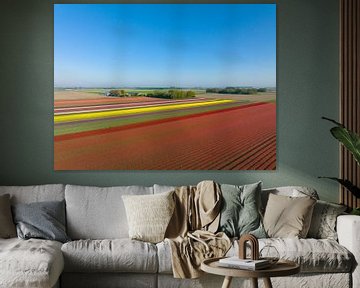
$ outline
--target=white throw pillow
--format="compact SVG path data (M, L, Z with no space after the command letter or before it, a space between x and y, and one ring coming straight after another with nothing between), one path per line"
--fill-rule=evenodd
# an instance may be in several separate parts
M126 212L129 229L129 237L132 239L155 243L161 242L164 238L165 233L173 213L175 205L175 202L173 196L174 191L152 195L126 195L122 196Z

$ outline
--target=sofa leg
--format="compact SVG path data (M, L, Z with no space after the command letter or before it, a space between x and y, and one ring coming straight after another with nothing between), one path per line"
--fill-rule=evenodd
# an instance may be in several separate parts
M258 278L251 278L252 286L254 288L258 288Z

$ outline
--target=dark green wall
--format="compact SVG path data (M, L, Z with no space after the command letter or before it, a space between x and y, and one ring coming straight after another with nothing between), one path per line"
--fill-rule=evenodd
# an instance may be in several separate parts
M279 0L277 6L278 11L277 68L278 90L277 123L277 170L273 172L251 171L220 172L214 171L155 171L54 172L53 168L53 129L52 125L53 91L53 4L47 0L2 0L0 4L0 104L0 185L22 185L42 183L69 183L100 186L137 184L150 185L154 183L175 185L192 184L204 179L212 179L224 183L245 183L262 179L266 187L282 185L306 185L315 187L324 200L338 201L338 186L332 182L317 179L318 175L338 175L338 146L328 133L330 125L319 118L324 115L338 119L338 58L338 0ZM104 3L104 1L77 1L75 3ZM260 1L238 1L238 3L256 3ZM56 3L70 3L75 1L56 1ZM260 3L273 3L273 1L263 1Z

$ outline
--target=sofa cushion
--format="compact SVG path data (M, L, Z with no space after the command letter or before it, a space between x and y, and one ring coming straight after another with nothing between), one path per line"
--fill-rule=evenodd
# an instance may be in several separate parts
M67 224L67 230L68 236L72 239L105 239L128 238L128 227L125 209L122 199L122 195L132 195L153 194L153 187L129 186L107 187L102 188L98 187L70 185L67 185L65 189Z
M282 239L279 238L275 239L263 239L263 246L267 245L274 246L278 251L281 258L294 261L301 265L302 269L301 271L314 272L350 272L353 266L354 260L353 255L344 247L334 240L322 239Z
M159 267L158 268L158 272L161 274L172 274L171 249L171 247L169 241L163 241L161 242L156 244L157 249L158 263Z
M65 262L65 272L120 272L143 273L156 273L158 267L156 246L150 243L127 239L107 239L103 240L81 240L68 242L63 245L61 249L63 253Z
M9 194L11 199L11 204L22 203L28 203L44 201L60 201L64 200L64 196L65 186L61 184L45 184L47 185L23 186L0 186L0 195Z
M158 274L153 274L125 273L96 273L63 273L61 276L61 287L72 288L158 288L157 282Z
M349 251L334 240L324 239L307 239L289 238L285 239L277 238L269 238L265 239L259 239L259 245L260 251L265 245L274 246L280 254L280 258L294 261L300 265L302 273L339 273L343 272L346 273L350 272L354 264L353 256ZM164 274L172 274L171 255L171 249L167 241L165 241L157 244L159 267L159 273ZM230 250L228 251L227 256L233 256L238 255L238 242L235 240ZM250 256L250 249L248 252L248 256Z
M61 252L61 243L54 241L36 239L24 240L16 238L10 239L0 239L0 287L38 287L50 287L54 286L63 270L64 264L63 256Z
M156 194L168 192L173 191L175 190L177 186L172 186L164 185L154 184L153 186L154 194Z
M11 209L10 198L8 194L7 194L0 196L0 238L9 238L16 237L16 231L12 216Z
M259 251L265 246L274 246L278 252L281 259L285 259L293 261L297 263L301 266L301 272L317 273L318 272L322 273L335 272L339 273L342 272L350 272L354 264L354 259L352 254L343 246L334 240L326 239L315 239L307 238L309 239L289 238L268 238L259 240ZM237 241L228 253L228 256L232 256L236 255L238 248Z

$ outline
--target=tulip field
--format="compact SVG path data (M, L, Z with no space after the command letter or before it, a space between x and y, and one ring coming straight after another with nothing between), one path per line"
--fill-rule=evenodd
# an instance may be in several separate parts
M188 99L164 99L141 96L133 97L107 97L103 96L58 98L54 99L54 170L274 170L276 166L276 102L259 99L255 101L239 97L228 97L216 95L209 97L204 93Z

